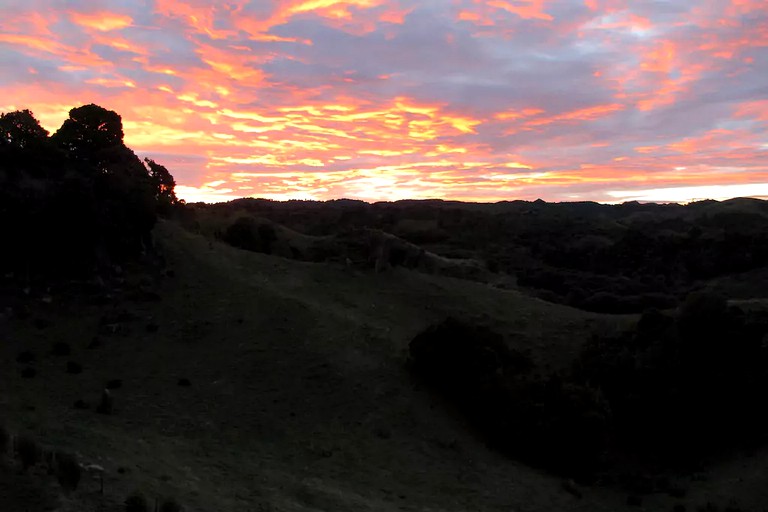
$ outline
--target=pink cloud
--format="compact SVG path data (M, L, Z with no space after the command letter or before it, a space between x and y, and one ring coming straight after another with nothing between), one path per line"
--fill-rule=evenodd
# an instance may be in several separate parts
M118 111L123 118L127 143L143 155L155 156L175 173L182 198L228 199L238 196L389 199L429 197L487 200L522 198L616 200L610 193L767 182L768 106L760 94L768 40L765 7L759 0L663 5L625 1L468 0L421 4L387 0L301 0L257 2L238 0L215 5L202 0L157 0L152 12L106 1L96 9L88 2L72 2L70 8L40 12L18 5L0 21L0 51L5 56L0 92L0 111L31 108L49 130L55 130L73 106L93 102Z

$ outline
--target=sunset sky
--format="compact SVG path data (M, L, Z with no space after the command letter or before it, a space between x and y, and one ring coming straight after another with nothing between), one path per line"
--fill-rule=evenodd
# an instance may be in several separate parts
M122 114L126 145L166 166L176 176L178 195L188 201L221 201L247 196L274 198L394 200L411 197L490 201L520 199L621 201L671 201L768 195L768 4L767 0L224 0L68 1L0 0L0 112L29 108L49 131L55 131L74 107L92 102Z

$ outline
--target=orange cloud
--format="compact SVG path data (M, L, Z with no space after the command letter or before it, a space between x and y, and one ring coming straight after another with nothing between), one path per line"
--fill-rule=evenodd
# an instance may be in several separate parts
M71 12L69 15L73 22L81 26L95 30L105 32L122 29L132 25L133 20L130 16L107 12L87 13Z
M464 7L458 11L457 18L462 21L468 21L479 26L484 26L488 27L497 25L501 20L500 15L506 14L510 14L523 20L551 21L555 18L546 12L547 0L472 0L472 4Z
M685 153L692 154L714 149L721 154L724 150L733 149L745 148L749 147L748 141L754 137L754 135L744 131L720 129L715 129L707 132L704 135L696 137L687 137L681 140L667 145L667 148L680 153Z
M598 105L575 110L550 117L544 117L533 119L527 122L526 126L531 127L544 125L561 122L578 121L589 121L598 119L624 109L624 105L617 103L609 103L611 104Z
M374 200L425 197L490 200L521 198L616 200L676 188L768 183L765 159L768 103L757 95L759 53L768 45L768 30L759 21L764 1L734 0L715 10L708 2L656 13L654 6L635 7L621 0L585 0L583 7L543 0L508 0L408 3L397 0L302 0L212 3L202 0L157 0L150 14L124 3L111 10L107 0L96 11L77 7L33 12L23 6L9 10L0 22L0 43L10 70L0 87L0 111L30 107L48 130L55 131L73 106L95 102L122 114L127 143L140 154L157 158L177 176L180 196L190 200L224 200L251 195L277 199L355 197Z

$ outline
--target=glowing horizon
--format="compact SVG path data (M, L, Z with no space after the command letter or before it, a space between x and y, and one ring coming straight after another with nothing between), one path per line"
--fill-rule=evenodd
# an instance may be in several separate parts
M202 0L153 0L147 5L81 0L65 3L9 0L0 19L0 112L29 108L49 131L56 131L73 107L92 102L121 114L127 145L141 155L153 158L173 172L181 199L212 202L238 198L387 200L433 198L476 201L526 200L619 202L633 200L670 202L768 195L768 8L762 0L647 2L631 0L283 0L233 0L213 6Z

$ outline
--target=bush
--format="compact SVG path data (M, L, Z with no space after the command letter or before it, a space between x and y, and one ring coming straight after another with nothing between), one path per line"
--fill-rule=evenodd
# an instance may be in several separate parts
M697 292L689 295L679 309L678 318L678 327L682 341L701 344L723 336L730 326L727 300L721 295L705 292Z
M160 508L160 512L183 512L183 508L176 500L170 499L163 502Z
M36 376L37 372L35 368L33 367L26 367L22 369L21 373L21 377L29 379L29 378L33 378Z
M35 440L30 437L24 436L19 436L16 441L16 451L24 471L26 471L33 466L39 461L41 453L41 449Z
M134 492L126 498L125 503L125 512L149 512L149 505L147 500L145 496L139 492Z
M643 314L635 330L612 339L596 339L586 345L574 365L574 375L579 381L602 390L609 403L614 419L615 437L621 450L643 459L652 456L669 464L694 463L719 450L764 438L763 432L768 423L768 417L763 406L768 385L768 348L762 344L768 325L735 308L728 308L724 297L706 293L696 293L688 297L675 318L653 310Z
M269 223L261 223L254 218L249 216L241 216L234 221L225 231L222 235L221 239L232 246L250 251L271 254L272 250L272 245L277 239L277 233L273 225Z
M88 409L90 406L87 402L81 399L79 399L74 402L73 406L75 409L84 410Z
M34 353L30 351L23 351L19 352L16 358L16 362L23 364L28 364L34 362L36 358Z
M500 376L528 372L533 365L530 359L525 354L511 350L506 346L502 336L486 327L472 324L453 318L448 318L443 322L430 328L414 337L409 346L410 353L415 371L435 387L452 394L458 399L473 401L477 392L490 390L498 385Z
M9 430L5 426L0 424L0 460L3 455L7 454L8 450L11 440L11 436Z
M74 456L64 453L58 453L56 456L56 472L57 480L64 489L68 491L73 491L77 489L81 476L81 469Z
M98 413L107 415L112 414L113 410L113 398L110 393L108 389L104 389L101 398L100 402L96 409Z
M429 384L457 403L470 420L482 433L490 445L509 455L522 458L528 462L560 472L585 476L597 468L607 447L612 427L610 410L603 395L588 385L569 381L557 376L546 378L530 378L534 364L526 354L508 349L501 335L487 328L449 318L441 324L431 327L411 340L410 348L414 371Z
M68 356L71 352L71 348L69 344L65 342L55 342L52 348L52 353L57 356Z
M78 374L82 373L83 369L82 367L83 366L78 363L73 361L68 361L66 367L66 372L70 374Z

